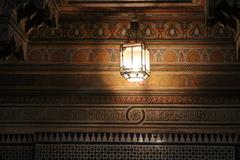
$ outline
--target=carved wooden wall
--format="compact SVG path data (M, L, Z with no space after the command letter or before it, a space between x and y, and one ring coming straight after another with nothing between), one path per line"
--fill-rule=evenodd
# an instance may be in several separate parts
M195 0L191 2L168 2L156 3L156 6L148 7L154 2L142 3L128 3L131 7L125 6L116 7L114 2L99 3L99 9L92 2L88 7L81 0L73 2L54 1L59 15L58 28L46 26L36 28L30 33L25 61L18 61L14 55L0 63L0 159L35 159L39 160L56 159L131 159L196 160L200 159L217 160L239 160L240 106L240 69L234 41L234 32L229 28L218 24L211 27L206 25L205 0ZM119 47L125 39L131 16L136 12L140 20L141 28L146 36L145 40L151 55L151 76L146 81L139 83L129 83L122 78L119 72ZM141 7L144 3L146 7ZM131 5L136 5L137 9Z

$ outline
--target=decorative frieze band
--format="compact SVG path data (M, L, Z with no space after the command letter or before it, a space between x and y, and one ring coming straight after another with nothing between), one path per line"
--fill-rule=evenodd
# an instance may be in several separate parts
M54 104L54 105L58 104L62 104L66 105L71 104L126 104L190 104L213 105L240 105L240 96L236 94L230 95L218 94L220 95L195 95L189 91L189 93L194 95L180 95L177 93L172 92L172 93L158 93L160 95L148 95L152 93L140 95L134 95L134 93L127 95L111 95L111 93L96 92L98 95L81 92L67 91L55 91L49 92L51 91L45 93L40 90L36 92L26 92L25 95L15 95L10 93L9 95L0 95L0 102L1 106L12 104L26 105L49 104L49 105ZM64 93L70 95L59 95ZM4 93L10 92L6 90ZM12 92L18 93L16 90ZM25 91L21 91L22 94ZM54 96L51 94L56 94Z
M83 45L67 47L63 46L52 47L46 46L32 46L28 48L27 60L26 64L47 64L45 63L55 64L64 63L65 65L69 64L73 64L86 65L86 64L93 65L100 64L104 65L109 66L114 64L119 65L119 55L120 51L119 49L119 45L108 45ZM227 64L236 62L236 54L234 46L225 46L221 45L217 46L206 46L203 48L196 46L193 47L189 46L184 47L176 45L171 47L164 45L148 45L147 47L150 52L150 57L151 65L174 64Z
M133 127L137 125L140 127L149 127L170 126L181 125L187 127L191 127L191 125L200 126L200 125L209 126L225 126L229 125L236 126L238 129L240 122L240 108L236 106L225 106L223 109L218 106L164 106L118 106L108 106L110 105L102 106L65 106L59 107L55 106L43 107L38 107L33 105L32 107L26 107L22 106L14 107L5 107L0 108L0 124L5 126L13 124L22 125L30 125L34 124L35 126L44 124L45 125L61 125L68 126L73 124L79 127L90 126L96 126L107 127L111 126L118 127L124 126Z
M3 144L29 144L33 143L34 139L33 137L35 137L31 134L0 134L0 145Z
M0 135L0 137L5 137L0 140L0 159L9 160L15 159L22 160L30 160L35 159L39 160L54 159L71 160L80 159L84 160L91 159L114 160L131 159L146 160L144 159L153 160L159 159L166 160L200 160L204 159L213 160L238 160L238 153L239 135L235 134L223 133L216 134L210 133L206 134L202 133L136 133L110 132L44 132L40 133L39 132L31 134L33 138L32 143L27 143L13 139L10 143L5 139L12 136L11 134L5 135Z
M89 41L96 41L100 42L104 40L115 42L121 40L125 40L127 35L127 31L129 27L130 20L123 20L119 19L117 20L113 19L109 20L105 20L99 19L99 21L95 19L84 20L79 20L72 22L64 22L57 28L42 27L42 28L33 32L30 37L34 43L42 42L48 40L47 43L53 42L50 40L59 41L63 41L65 43ZM158 19L154 20L145 20L141 23L140 27L143 32L144 30L145 39L149 41L150 40L156 41L163 40L198 40L198 41L210 39L215 39L215 41L218 39L233 39L233 34L229 28L223 28L221 25L210 28L206 28L205 23L202 19L200 20L185 20L173 19L167 20Z
M172 143L179 144L177 143L184 144L182 143L193 144L205 144L209 143L214 144L239 144L239 135L235 134L227 133L220 134L208 133L176 133L172 132L168 133L135 133L113 132L38 132L33 134L0 134L0 144L20 144L43 143L86 143L90 142L95 143L146 143L167 144Z
M90 142L95 143L158 143L172 143L176 144L180 143L195 144L205 144L209 143L214 144L235 144L239 143L237 134L217 134L195 133L190 133L192 134L186 133L123 133L101 132L77 132L79 133L73 132L63 132L61 133L37 133L35 138L36 142L41 143L86 143Z

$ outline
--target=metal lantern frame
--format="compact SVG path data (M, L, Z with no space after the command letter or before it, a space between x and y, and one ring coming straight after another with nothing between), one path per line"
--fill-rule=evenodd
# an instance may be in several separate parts
M143 42L143 34L139 29L139 24L136 15L131 22L130 27L130 31L129 29L127 33L127 37L128 37L126 42L120 46L120 74L127 80L133 82L137 82L142 81L146 79L150 76L150 54Z
M125 44L121 45L121 58L120 56L121 62L121 66L120 73L126 80L136 82L144 80L148 77L150 76L150 68L147 66L151 65L147 63L149 63L149 53L147 49L146 51L145 45L142 43L133 43L131 44ZM126 53L124 55L124 51L128 49L131 51L129 52L127 56L132 58L128 61L129 66L125 66L126 62L125 62L126 57L124 57ZM142 51L138 51L137 56L134 52L135 47L136 48L140 48L141 50ZM137 62L135 61L139 61L138 65L136 66L134 66L134 62Z

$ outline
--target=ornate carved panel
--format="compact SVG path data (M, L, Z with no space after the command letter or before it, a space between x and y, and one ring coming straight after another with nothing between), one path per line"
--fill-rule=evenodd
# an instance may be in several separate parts
M1 134L0 137L0 159L7 160L30 160L34 159L34 152L33 139L33 135L27 134Z
M206 126L215 125L211 127L222 125L228 126L227 125L235 126L235 129L239 129L240 115L240 111L238 107L230 106L224 106L227 108L222 108L218 106L204 106L204 110L201 105L181 105L173 106L169 105L161 106L120 106L116 105L98 106L85 106L83 105L79 106L75 105L63 107L53 106L46 106L44 107L32 106L32 108L22 106L16 107L6 107L0 109L0 124L6 126L11 124L15 124L29 126L33 124L36 126L45 124L45 126L57 124L66 127L72 124L79 127L90 126L98 126L107 127L111 126L118 127L126 126L133 127L137 125L139 127L174 127L174 125L188 126L190 129L192 125L199 126Z
M108 145L94 145L90 144L86 145L67 145L69 144L61 145L54 144L50 145L37 145L37 151L38 149L37 156L38 156L37 160L49 160L53 158L58 159L61 157L64 157L63 160L67 159L71 160L78 159L97 159L106 160L110 159L119 160L125 159L138 160L146 160L144 159L153 160L159 160L157 159L166 160L200 160L204 159L213 160L235 160L233 147L206 146L188 146L190 145L182 146L173 146L169 145L165 146L157 145L114 145L116 146Z
M110 104L114 105L119 104L129 104L133 105L138 104L155 104L162 105L166 104L179 105L191 104L204 105L234 105L236 106L240 104L240 97L238 91L234 92L230 95L228 90L218 92L227 92L221 94L217 92L203 91L203 93L193 92L189 89L187 94L180 94L184 91L163 91L158 93L158 95L149 92L143 93L135 91L127 91L128 94L126 96L126 92L117 92L118 95L114 95L110 92L106 93L99 91L98 90L98 94L93 92L79 91L44 91L46 90L25 91L20 95L19 91L13 89L14 94L6 90L5 94L1 94L0 99L1 106L16 105L27 105L25 106L33 105L46 104L52 105L54 104L69 105L76 104L74 105L87 104ZM66 95L62 95L65 93Z
M131 15L126 15L126 19L120 19L123 17L118 17L98 18L91 16L86 15L89 19L82 20L79 17L77 22L74 22L74 19L68 23L64 22L57 29L53 28L44 27L39 30L35 30L31 35L31 39L37 41L49 40L70 41L77 42L82 41L96 41L105 40L110 41L122 40L126 39L126 32L129 27L130 18L127 18ZM181 17L174 17L174 15L161 14L159 15L146 15L149 17L143 17L140 21L141 26L140 27L145 33L145 37L146 41L155 40L155 41L164 40L190 40L217 39L222 38L222 40L233 37L233 34L229 28L223 28L222 26L218 25L212 28L207 29L204 22L202 20L202 15L190 15L193 16L198 16L193 19L186 17L190 16L185 14L177 16L183 16ZM111 18L118 19L113 21Z
M213 160L238 160L238 154L236 154L237 149L239 135L233 134L200 134L192 133L188 134L184 133L133 133L103 132L99 133L89 132L56 132L54 133L46 132L36 133L30 135L12 135L10 134L0 135L0 157L3 159L10 160L14 159L23 160L33 159L42 160L58 159L65 160L69 160L80 159L84 160L91 159L103 159L101 160L110 159L133 159L135 160L144 159L157 160L155 159L170 160L200 160L204 159Z
M186 0L182 1L166 0L126 0L114 2L109 0L94 0L90 1L82 0L46 0L40 1L39 5L43 6L44 2L48 2L47 10L51 20L55 19L56 24L59 16L59 25L55 28L43 26L34 30L30 36L25 63L12 58L0 64L0 159L9 160L26 160L30 159L43 160L58 159L62 160L89 159L114 159L185 160L239 160L240 124L240 67L237 60L238 56L234 46L234 34L230 28L217 25L210 27L206 26L205 0ZM151 76L146 81L138 83L130 83L124 80L119 73L119 46L124 42L131 18L135 12L140 20L140 28L145 34L145 42L151 54ZM4 32L0 37L1 42L7 41L8 35L15 29L13 24L9 27L0 25L0 29ZM23 20L21 20L21 28L17 29L24 29ZM238 34L235 41L239 41Z
M10 145L3 145L5 146L0 145L0 159L9 160L32 160L33 158L33 146L24 146L18 145L20 146Z

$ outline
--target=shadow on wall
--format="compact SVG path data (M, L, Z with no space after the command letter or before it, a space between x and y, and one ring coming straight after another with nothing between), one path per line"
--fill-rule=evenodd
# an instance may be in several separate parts
M0 81L10 88L15 88L15 94L26 96L30 100L16 99L16 103L22 105L28 104L32 106L27 110L19 108L15 110L21 112L13 121L20 121L31 126L42 126L47 128L52 125L56 126L61 125L61 128L68 127L72 125L80 126L92 123L94 126L98 119L104 124L113 124L117 122L111 122L111 118L106 118L101 115L107 115L105 111L109 111L108 107L100 107L100 102L106 106L111 105L114 109L113 100L115 98L104 99L109 96L113 96L119 94L114 91L124 89L124 85L132 86L122 78L119 72L119 54L120 40L115 38L115 34L119 34L106 29L106 25L118 26L118 22L114 21L109 23L101 23L107 20L102 16L91 15L86 19L84 19L77 23L73 23L71 19L64 20L60 21L60 27L57 29L43 27L38 31L34 31L30 37L31 43L28 50L27 61L20 65L21 74L6 75ZM131 19L123 19L123 23L126 23L126 29ZM102 110L95 113L93 108ZM22 94L18 88L19 86L22 90ZM93 98L98 96L98 101ZM24 118L25 114L29 115ZM13 66L16 64L11 62ZM92 99L87 98L92 96Z

